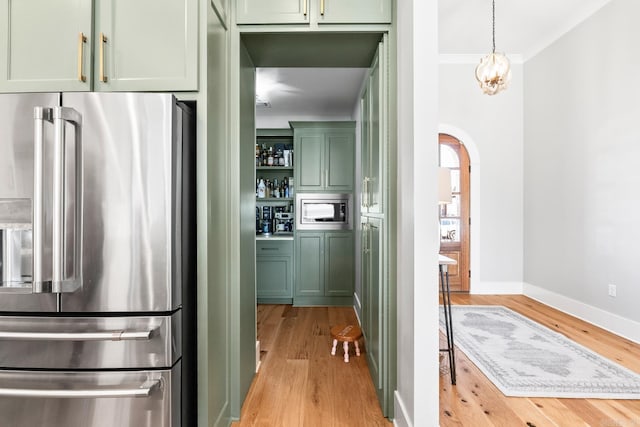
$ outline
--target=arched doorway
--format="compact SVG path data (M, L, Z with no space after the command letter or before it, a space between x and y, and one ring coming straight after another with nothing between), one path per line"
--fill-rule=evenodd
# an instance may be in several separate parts
M469 292L470 270L470 164L469 155L464 145L456 138L450 135L440 133L439 138L439 160L440 166L449 168L451 172L451 180L452 202L440 206L439 216L440 224L440 253L456 260L458 264L449 268L449 275L450 287L452 291Z

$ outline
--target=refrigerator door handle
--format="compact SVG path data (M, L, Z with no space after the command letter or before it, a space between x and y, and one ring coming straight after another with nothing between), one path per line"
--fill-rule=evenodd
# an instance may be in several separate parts
M153 337L154 329L145 331L114 331L92 332L22 332L0 331L0 340L25 341L116 341L149 340Z
M35 388L31 389L21 388L0 388L0 397L47 398L127 398L150 397L155 390L160 388L161 380L147 380L136 388L101 388L85 389L69 389L61 387L60 389L39 389Z
M82 117L75 109L67 107L54 107L52 112L54 128L53 179L53 207L52 218L53 224L52 249L52 291L57 293L66 292L73 292L80 287L80 233L81 181L80 177L81 169L81 139ZM71 123L75 128L74 160L75 170L68 177L67 164L70 159L65 158L67 154L65 135L65 123ZM76 194L72 201L75 205L73 230L66 229L66 218L67 198L66 187L69 183ZM72 233L72 248L67 247L68 233ZM73 266L67 272L67 261L70 261Z
M48 293L75 292L81 285L80 269L81 265L80 253L81 233L81 143L82 117L76 110L66 107L34 107L34 184L32 233L33 245L32 293ZM53 159L52 236L45 235L45 177L47 152L52 152ZM71 123L75 128L74 150L68 153L65 140L65 123ZM45 147L44 132L44 121L54 123L54 139L52 148ZM75 191L71 200L73 207L67 210L66 186L70 186ZM66 217L69 213L73 215L72 230L66 229ZM69 162L76 167L68 174L67 167ZM49 247L51 252L51 264L46 258ZM68 247L67 240L72 240L72 247ZM70 239L67 233L72 233ZM73 158L68 158L69 153Z
M44 256L46 251L44 245L45 241L44 230L44 180L44 127L45 121L52 123L52 108L36 107L34 109L34 186L32 228L32 243L33 247L32 254L32 289L33 293L51 292L50 284L50 280L45 273Z

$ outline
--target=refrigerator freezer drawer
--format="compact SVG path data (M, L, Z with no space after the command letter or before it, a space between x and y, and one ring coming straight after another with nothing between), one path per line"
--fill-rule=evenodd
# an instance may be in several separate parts
M181 365L179 361L171 370L145 371L69 372L35 371L0 371L0 414L2 414L2 425L17 427L45 426L50 427L168 427L180 425L180 399Z
M25 316L0 316L0 369L131 369L164 368L172 366L181 356L182 341L181 337L182 311L179 310L172 315L160 316L110 317L47 317Z

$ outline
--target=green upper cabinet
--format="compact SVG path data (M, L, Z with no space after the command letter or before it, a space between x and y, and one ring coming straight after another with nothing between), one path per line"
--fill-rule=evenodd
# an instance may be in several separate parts
M235 21L239 24L362 24L387 24L391 22L392 9L390 0L238 0L236 6L237 17Z
M384 214L385 186L385 166L387 161L388 137L386 103L388 96L387 78L388 73L385 47L384 43L380 43L378 50L369 71L369 77L361 99L361 124L362 128L361 155L361 212L365 214Z
M0 55L7 66L0 68L0 92L63 91L178 91L197 90L198 62L198 2L191 0L8 0L0 0Z
M198 64L198 2L193 0L96 0L94 68L95 90L100 91L178 91L197 90Z
M296 181L295 185L296 191L314 191L349 192L353 190L355 162L355 122L291 122L294 132L294 143L296 148L295 173Z
M319 14L318 23L322 24L365 23L363 24L384 23L391 23L392 9L391 0L317 0L319 3Z
M308 2L311 0L237 0L236 5L236 10L237 16L235 21L239 24L278 24L309 23Z
M92 16L92 2L75 0L0 0L0 56L3 64L0 68L0 92L61 91L89 91L91 86L90 66L91 62Z

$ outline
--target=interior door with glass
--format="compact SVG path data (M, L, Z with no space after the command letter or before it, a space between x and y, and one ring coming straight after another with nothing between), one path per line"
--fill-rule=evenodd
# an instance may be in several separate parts
M440 150L440 166L449 169L451 174L451 187L452 199L451 203L440 205L439 219L440 223L440 253L457 261L457 265L452 265L448 267L450 287L451 291L457 291L468 292L470 275L469 261L470 235L470 167L469 156L465 147L460 141L449 135L439 134Z

